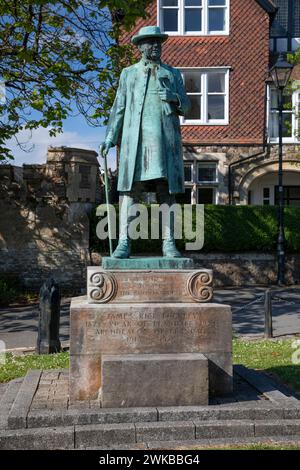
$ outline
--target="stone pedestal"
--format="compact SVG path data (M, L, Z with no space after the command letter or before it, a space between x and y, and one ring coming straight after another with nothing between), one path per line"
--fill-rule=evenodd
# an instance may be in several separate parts
M211 303L185 302L155 303L89 303L86 297L72 298L71 309L70 379L70 392L72 401L94 399L98 397L101 389L102 359L104 355L155 354L202 353L208 359L209 389L211 395L221 395L231 393L232 389L232 366L231 353L232 335L231 326L232 322L230 306ZM194 376L190 376L190 380L194 381ZM170 389L174 384L170 383Z
M202 270L188 269L158 269L154 268L146 270L136 269L111 269L108 271L103 268L97 266L95 267L88 267L87 276L87 286L88 302L92 304L97 303L130 303L130 304L147 302L156 303L165 303L174 302L178 303L193 302L205 303L211 301L213 296L213 290L212 286L213 278L212 270L200 269ZM174 266L174 259L172 259L172 265ZM167 266L166 261L162 266ZM128 266L128 260L119 260L126 261Z
M138 407L208 405L208 359L203 355L198 353L182 354L141 354L119 355L103 355L101 371L101 402L103 408Z
M193 268L192 260L188 258L173 258L156 257L123 259L104 258L102 267L89 267L87 273L87 296L72 299L71 308L70 377L70 401L101 399L101 407L133 407L207 405L209 395L225 395L232 393L232 328L231 307L224 305L211 303L213 296L213 274L211 270Z

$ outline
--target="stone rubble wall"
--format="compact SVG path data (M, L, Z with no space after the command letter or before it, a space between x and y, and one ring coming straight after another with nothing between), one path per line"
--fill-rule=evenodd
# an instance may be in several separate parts
M31 290L38 290L46 278L51 275L61 284L64 290L79 293L85 284L86 268L90 263L89 244L89 211L99 202L100 186L99 168L96 152L62 147L63 148L49 148L46 163L41 165L23 165L22 168L10 165L0 165L0 275L19 279L22 285Z

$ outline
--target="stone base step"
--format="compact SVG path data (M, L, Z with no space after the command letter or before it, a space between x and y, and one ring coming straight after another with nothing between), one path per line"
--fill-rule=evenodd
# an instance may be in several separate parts
M234 395L226 400L222 399L208 406L189 406L130 408L100 408L99 402L81 402L70 405L66 399L56 402L54 409L48 397L50 383L53 391L54 383L55 393L67 395L68 389L62 384L66 382L66 371L29 371L25 378L12 381L6 387L0 403L0 449L74 449L78 448L113 449L160 449L192 448L205 445L220 445L243 442L300 442L300 402L286 391L277 389L267 381L262 382L262 375L256 372L250 374L241 369L242 376L247 374L247 381L260 390L260 394L254 394L253 389L244 382L238 384ZM39 387L43 392L42 396L38 394Z
M271 420L300 420L300 407L285 407L279 408L271 404L257 403L250 407L234 406L229 405L225 406L220 405L212 406L184 407L150 408L130 408L124 409L120 408L112 409L80 409L58 410L54 411L46 410L30 411L27 416L25 427L30 428L59 427L64 426L104 424L113 424L149 422L172 422L199 421L204 422L208 421L243 420L253 420L261 421L266 419ZM13 421L11 418L8 423L8 429L20 429L19 420Z
M295 446L300 447L300 435L295 436L277 437L262 437L240 438L207 439L203 439L190 441L156 441L151 442L120 446L116 445L110 449L117 450L188 450L207 449L212 448L217 449L228 448L237 449L244 446L255 445L264 445L272 446L277 445L282 447L291 446ZM109 450L109 445L104 447L87 447L86 450L96 450L100 451Z
M0 430L6 428L9 414L14 404L19 391L24 379L20 378L21 379L15 379L9 382L5 389L5 391L1 398L0 407Z
M300 439L300 420L287 420L233 420L183 421L149 422L114 424L100 424L68 426L63 427L8 430L0 430L0 449L67 449L106 448L125 448L141 448L138 446L151 445L153 449L165 442L172 443L176 442L181 446L188 442L193 446L204 440L216 442L220 439L225 443L230 439L250 439L265 440L270 438L277 441L285 440L289 435Z

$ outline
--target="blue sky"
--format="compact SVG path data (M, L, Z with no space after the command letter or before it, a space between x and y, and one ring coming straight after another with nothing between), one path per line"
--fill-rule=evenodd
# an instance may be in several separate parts
M10 163L21 167L23 163L31 164L36 163L40 164L46 162L47 146L64 146L96 150L99 154L99 145L104 140L106 127L92 127L87 124L84 118L80 116L71 117L64 121L64 132L56 137L50 137L47 129L42 127L32 132L32 136L29 131L22 131L18 136L19 141L26 144L27 152L21 149L16 143L14 138L7 142L8 147L11 149L14 156L14 161ZM114 169L116 165L115 149L111 149L108 159L108 166ZM98 157L99 162L102 168L102 158Z
M70 117L63 122L63 126L64 132L56 137L50 137L48 129L42 128L32 131L32 134L25 130L17 135L18 140L26 147L27 151L22 150L17 144L16 140L13 138L6 142L7 147L11 149L14 159L11 163L18 166L25 164L41 164L46 162L47 148L50 146L64 146L95 150L99 154L99 144L104 140L106 128L102 127L97 128L89 126L86 121L82 116L78 115L75 117ZM116 153L114 148L109 152L108 161L108 166L114 169L116 166ZM100 51L96 51L96 55L103 58L104 64L106 63L105 55ZM36 111L30 110L30 117L35 118ZM102 168L102 157L98 157L99 162ZM110 30L110 22L106 25L106 29ZM106 6L103 12L108 12ZM1 99L1 86L0 88L0 101ZM78 38L82 37L80 32ZM42 116L37 116L38 119Z

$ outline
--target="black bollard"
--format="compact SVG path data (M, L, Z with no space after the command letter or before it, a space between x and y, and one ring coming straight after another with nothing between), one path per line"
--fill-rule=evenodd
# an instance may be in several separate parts
M39 295L39 322L38 327L37 352L39 354L46 354L60 352L61 350L61 346L59 338L60 314L60 290L58 285L53 278L49 278L41 287Z
M265 313L265 332L264 334L265 338L272 338L273 336L272 314L272 294L271 289L267 289L265 292L264 315Z

